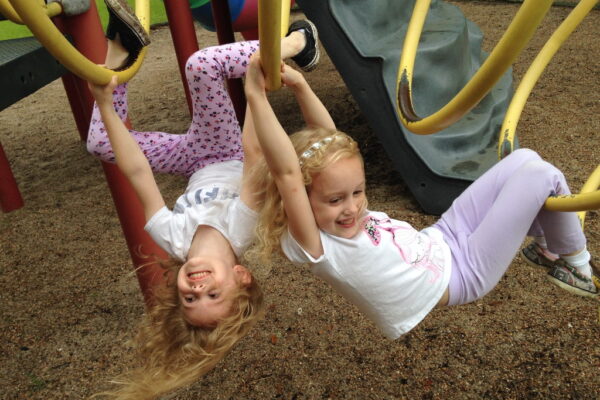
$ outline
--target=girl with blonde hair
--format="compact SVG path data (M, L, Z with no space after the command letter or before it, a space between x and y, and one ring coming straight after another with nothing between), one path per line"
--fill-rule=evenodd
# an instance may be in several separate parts
M300 74L287 65L282 66L282 81L296 96L306 120L314 122L309 128L288 136L279 123L268 101L259 58L254 56L247 71L245 89L265 164L256 168L264 175L262 185L264 197L257 227L259 247L255 250L266 259L278 248L295 264L308 264L314 274L326 281L357 307L380 328L387 337L394 339L411 330L436 307L469 303L485 295L499 282L527 235L536 237L535 245L557 254L554 260L548 259L550 280L573 293L596 298L598 291L591 278L595 268L586 249L586 240L576 213L547 211L543 207L548 196L570 193L562 173L531 150L520 149L496 164L462 193L434 225L418 231L406 222L392 219L384 213L367 209L364 164L355 141L337 130L327 111Z
M142 204L146 221L145 230L173 259L164 262L166 283L154 291L154 302L145 316L135 341L139 356L139 366L115 380L119 387L103 395L126 399L153 398L191 383L212 368L263 315L263 298L261 289L249 270L239 262L253 239L260 200L257 183L247 172L262 156L256 139L250 111L241 131L225 85L226 79L243 77L250 57L258 48L258 41L252 41L207 48L190 55L186 65L186 76L193 104L193 117L188 131L182 135L159 132L139 132L127 129L124 123L127 117L127 84L117 84L116 76L105 86L89 85L96 102L86 143L89 152L107 162L115 162L131 184ZM115 70L127 67L150 40L124 0L105 0L109 11L108 48L105 66ZM314 26L306 20L291 25L288 36L281 41L281 57L291 57L304 69L314 69L319 57ZM189 178L186 192L178 198L173 209L167 208L154 178L153 171L184 175Z

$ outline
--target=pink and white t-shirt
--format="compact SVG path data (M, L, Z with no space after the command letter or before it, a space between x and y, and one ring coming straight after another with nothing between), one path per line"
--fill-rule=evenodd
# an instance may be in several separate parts
M316 259L306 252L288 232L283 235L281 243L285 254L293 263L310 263L314 274L327 282L357 307L380 328L388 338L395 339L415 327L438 303L448 286L450 277L451 259L450 249L444 241L440 231L431 227L418 231L406 222L391 219L385 213L369 211L367 216L361 220L362 228L355 237L348 239L334 236L321 231L321 238L324 254Z

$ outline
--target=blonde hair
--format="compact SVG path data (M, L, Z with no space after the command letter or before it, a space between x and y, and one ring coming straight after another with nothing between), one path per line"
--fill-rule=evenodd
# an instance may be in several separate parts
M138 356L139 367L125 373L112 381L119 386L111 391L100 393L96 396L123 399L152 399L181 387L192 383L213 368L258 321L264 315L263 293L253 276L249 287L240 288L235 299L232 314L220 321L215 328L206 328L190 325L183 317L175 279L181 263L170 260L161 264L165 270L166 284L157 287L154 291L153 303L141 322L138 333L134 341Z
M362 157L356 141L343 132L331 129L317 128L308 128L288 136L298 156L305 187L308 193L314 176L322 171L330 165L343 158L358 157L362 161ZM263 200L259 206L261 210L256 229L257 245L251 250L251 254L258 257L264 262L268 262L273 254L278 251L281 255L280 241L282 234L287 230L288 222L279 192L266 163L263 158L255 167L253 171L253 178L257 180L260 190L258 194Z

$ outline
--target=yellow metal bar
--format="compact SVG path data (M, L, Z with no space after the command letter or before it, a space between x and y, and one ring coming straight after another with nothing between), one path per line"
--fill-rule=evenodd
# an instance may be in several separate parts
M0 13L9 20L15 23L20 24L24 24L20 17L9 2L9 0L0 0ZM46 8L46 14L51 18L61 14L62 12L62 7L60 3L56 2L51 3L46 6L43 0L38 3L44 8Z
M70 71L82 79L98 84L107 84L113 75L117 75L120 83L125 82L132 78L139 69L141 65L146 52L146 48L142 49L138 58L133 65L126 70L117 72L99 66L89 60L73 47L69 41L65 38L48 17L46 9L33 1L25 0L9 0L13 8L44 47ZM144 28L149 32L149 0L136 0L136 13Z
M545 204L545 209L552 211L572 212L592 210L600 208L600 189L592 192L552 197L547 200Z
M47 16L51 18L59 15L62 14L62 6L60 3L56 2L52 2L46 6L46 12Z
M397 112L402 123L412 132L418 134L429 134L437 132L449 126L457 121L469 111L484 97L523 50L552 4L553 0L525 0L506 31L492 52L477 72L457 95L447 104L434 114L421 119L414 110L412 99L412 76L418 43L425 19L426 10L429 6L429 0L417 0L415 7L415 18L422 21L418 22L412 27L412 17L407 33L399 67L397 79Z
M598 190L600 187L600 164L590 176L582 188L581 187L580 193L591 193ZM581 211L577 213L580 220L583 228L586 212L587 211ZM600 201L595 208L600 210Z
M291 5L289 0L282 0L281 4L281 13L280 34L280 38L284 38L286 34L290 23L289 24L290 11Z
M259 0L259 29L260 51L261 63L265 76L265 82L267 90L278 90L281 86L281 48L282 14L282 0Z
M583 0L570 12L569 16L565 19L548 40L528 69L517 89L512 99L506 114L500 133L498 148L498 157L502 158L511 153L514 149L514 139L517 125L526 102L531 92L537 81L552 58L561 46L598 2L598 0Z
M22 20L9 2L8 0L0 0L0 13L7 19L15 23L19 24L23 24Z

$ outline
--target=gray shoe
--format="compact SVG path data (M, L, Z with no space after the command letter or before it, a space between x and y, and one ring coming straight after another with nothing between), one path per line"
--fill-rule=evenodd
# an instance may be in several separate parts
M558 259L548 273L548 278L551 282L564 289L574 294L587 297L598 297L598 289L591 279L583 275L574 267L561 259Z
M522 249L521 254L523 259L529 264L535 267L542 267L547 270L549 270L553 267L555 263L558 258L549 258L546 252L537 244L538 243L533 242L527 246Z
M75 16L83 13L88 11L90 6L90 0L48 0L47 3L48 4L55 2L59 3L61 5L64 15L69 16Z

